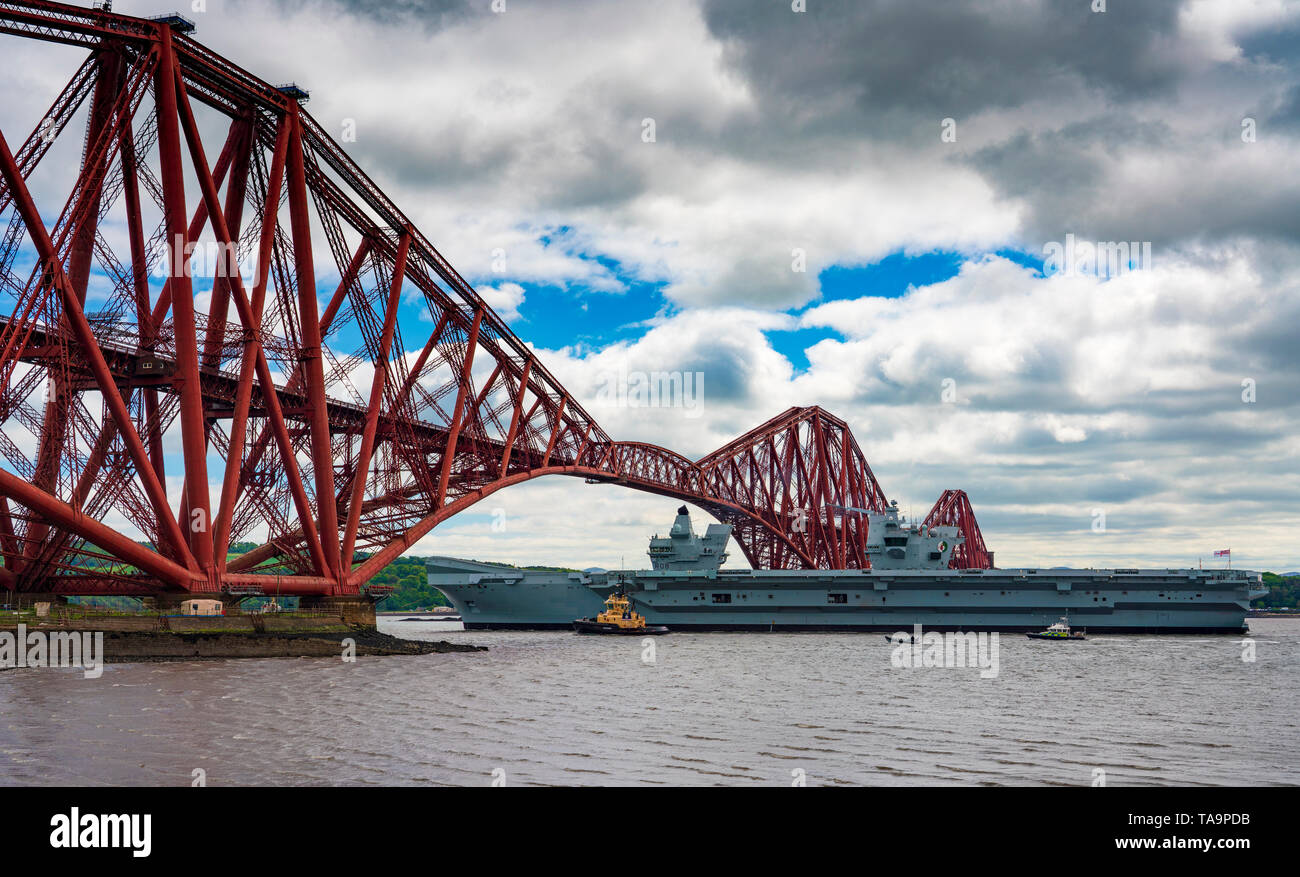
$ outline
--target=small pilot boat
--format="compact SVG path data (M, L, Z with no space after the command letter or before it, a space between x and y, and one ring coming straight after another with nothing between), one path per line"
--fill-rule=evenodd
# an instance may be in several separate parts
M636 635L659 635L669 633L669 628L661 625L647 625L644 617L634 610L625 590L619 588L605 600L605 609L594 618L581 618L573 621L574 629L580 633Z
M1086 639L1086 631L1078 632L1072 631L1066 617L1062 617L1059 621L1053 624L1043 631L1026 633L1027 638L1051 640L1077 641Z

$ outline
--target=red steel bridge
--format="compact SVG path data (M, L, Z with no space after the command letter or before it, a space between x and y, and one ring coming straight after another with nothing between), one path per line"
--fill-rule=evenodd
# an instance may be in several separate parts
M0 2L0 33L83 48L86 58L24 139L0 137L0 587L26 593L81 595L295 594L307 597L360 597L371 577L443 521L504 487L553 473L620 485L691 502L730 525L749 563L761 568L865 568L866 510L884 510L886 498L845 422L816 407L791 409L697 461L656 445L613 440L411 222L302 107L306 94L295 86L273 86L202 46L180 16L149 20L53 2ZM60 205L44 182L39 205L30 186L48 152L82 129L70 124L85 107L79 170ZM965 493L948 491L925 522L959 526L966 538L954 566L992 566ZM396 320L402 297L422 299L433 319L427 337L413 337ZM196 281L187 256L199 241L216 245L215 279ZM252 538L261 547L228 559L228 545ZM318 295L318 276L341 278L327 298Z

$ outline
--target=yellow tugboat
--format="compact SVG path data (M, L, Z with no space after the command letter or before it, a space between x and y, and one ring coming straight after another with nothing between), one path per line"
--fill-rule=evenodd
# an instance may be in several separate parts
M639 635L659 635L669 633L669 628L661 625L647 625L644 617L634 610L624 588L618 587L605 601L605 609L594 618L583 618L574 620L573 625L575 630L580 633Z

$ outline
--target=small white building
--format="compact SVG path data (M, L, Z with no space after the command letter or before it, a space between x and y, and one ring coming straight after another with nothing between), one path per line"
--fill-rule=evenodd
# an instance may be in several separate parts
M207 599L187 599L181 603L181 614L187 616L220 616L224 614L224 607L221 600Z

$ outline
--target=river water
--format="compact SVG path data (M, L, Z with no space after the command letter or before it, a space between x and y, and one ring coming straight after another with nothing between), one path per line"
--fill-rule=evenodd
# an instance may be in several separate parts
M653 639L653 656L637 637L586 637L564 632L466 632L457 623L381 620L381 629L401 636L487 644L488 652L381 658L240 660L108 666L97 680L73 668L0 672L0 784L189 785L199 770L208 785L412 784L806 785L1202 785L1300 784L1295 748L1300 735L1300 619L1251 619L1254 661L1243 660L1242 640L1231 636L1095 636L1082 643L1044 643L1005 633L999 639L996 678L969 667L894 667L891 646L878 634L673 634Z

